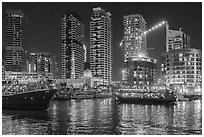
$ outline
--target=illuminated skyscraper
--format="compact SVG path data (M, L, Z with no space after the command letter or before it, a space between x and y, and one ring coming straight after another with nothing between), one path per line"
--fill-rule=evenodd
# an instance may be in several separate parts
M132 15L124 16L123 20L124 30L124 36L123 40L124 44L124 58L126 63L129 57L130 58L138 56L138 54L145 56L147 55L146 48L146 35L141 35L146 29L146 22L142 16L143 15L136 14Z
M93 8L93 13L91 18L90 27L90 68L94 77L99 77L103 78L104 84L108 84L112 79L112 31L111 14L100 7L96 7L98 8Z
M123 20L124 30L124 35L122 43L124 47L124 70L122 71L123 76L122 78L124 82L126 81L128 85L134 85L138 86L138 88L144 87L146 85L150 85L154 83L156 79L156 75L157 71L156 72L157 64L157 60L153 59L151 54L150 58L147 52L146 35L147 31L146 30L146 22L143 17L143 16L138 14L134 14L132 15L124 16Z
M5 69L6 71L10 71L19 72L24 70L25 66L25 55L24 42L23 29L24 15L22 11L18 10L6 10L6 42L5 65Z
M71 78L71 72L72 60L71 62L72 56L72 51L74 51L75 65L75 78L78 78L82 76L84 71L84 47L83 49L84 41L84 25L81 19L76 13L72 12L67 12L62 18L62 78L65 79Z

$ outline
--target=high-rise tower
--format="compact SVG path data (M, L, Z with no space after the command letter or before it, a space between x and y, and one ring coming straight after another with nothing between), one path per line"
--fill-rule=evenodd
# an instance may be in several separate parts
M124 65L125 69L123 71L123 81L127 84L132 86L133 85L137 86L139 88L145 88L144 84L148 86L154 83L156 79L156 68L157 60L154 59L148 56L147 50L146 37L146 22L143 17L143 16L138 14L134 14L132 15L124 16L123 20L124 30L124 35L122 43L124 47Z
M124 45L124 58L126 63L127 61L127 59L130 58L138 56L138 54L143 55L147 55L146 47L146 35L141 35L146 29L146 22L143 17L143 16L138 14L134 14L132 15L124 16L123 20L124 30L124 39L123 37Z
M5 69L6 71L10 71L19 72L24 70L25 68L25 55L24 42L23 29L24 15L22 11L18 10L6 10L6 44L5 65Z
M90 68L92 72L92 75L96 77L100 77L103 78L104 84L108 84L112 79L112 31L111 14L100 7L96 7L98 8L93 8L93 13L91 18L90 27Z
M74 50L75 64L75 78L78 78L82 76L83 75L84 67L84 51L83 47L84 43L84 25L81 19L76 13L72 12L67 12L62 18L62 78L64 79L71 78L71 69L72 63L71 61L72 57L72 53Z

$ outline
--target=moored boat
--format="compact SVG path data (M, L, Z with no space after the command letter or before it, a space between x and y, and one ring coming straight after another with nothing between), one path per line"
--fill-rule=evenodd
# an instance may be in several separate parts
M151 104L158 103L164 104L173 103L177 101L177 98L173 92L168 89L165 89L153 91L140 89L117 89L115 93L115 95L118 99L120 102L133 103Z
M11 82L3 81L2 90L2 108L5 109L47 109L49 106L49 104L53 97L57 91L56 87L55 86L51 81L47 81L42 83L30 84L20 84Z
M89 99L94 98L94 94L95 95L93 91L89 89L73 89L73 91L71 93L71 99Z
M70 100L71 98L71 88L62 88L64 89L59 89L59 91L54 95L53 100L64 101Z
M95 90L95 98L109 98L113 96L113 95L112 91L110 87L105 85L102 85L98 86Z

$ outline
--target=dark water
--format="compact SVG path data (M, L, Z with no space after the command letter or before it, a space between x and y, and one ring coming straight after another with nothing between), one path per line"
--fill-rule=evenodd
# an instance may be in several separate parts
M64 134L62 135L71 134L90 134L94 135L113 134L135 134L145 135L143 134L152 135L169 134L173 135L178 134L202 134L202 103L200 100L188 102L180 102L176 104L171 106L157 105L149 105L127 104L120 104L116 103L111 99L91 99L89 100L83 100L61 101L63 102L55 101L52 102L49 109L44 111L19 111L3 110L2 119L2 134L28 134Z

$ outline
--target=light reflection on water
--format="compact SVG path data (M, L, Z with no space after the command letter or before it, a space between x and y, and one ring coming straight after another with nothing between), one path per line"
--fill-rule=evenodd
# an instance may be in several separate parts
M19 134L17 135L25 134L29 135L30 134L34 135L35 134L60 134L64 135L69 134L90 134L94 135L113 134L145 134L149 135L158 134L202 134L202 101L198 100L189 102L180 102L174 105L149 105L127 104L118 104L118 102L115 103L112 99L86 99L88 100L57 101L52 102L49 109L44 111L19 111L3 110L2 119L2 134Z

